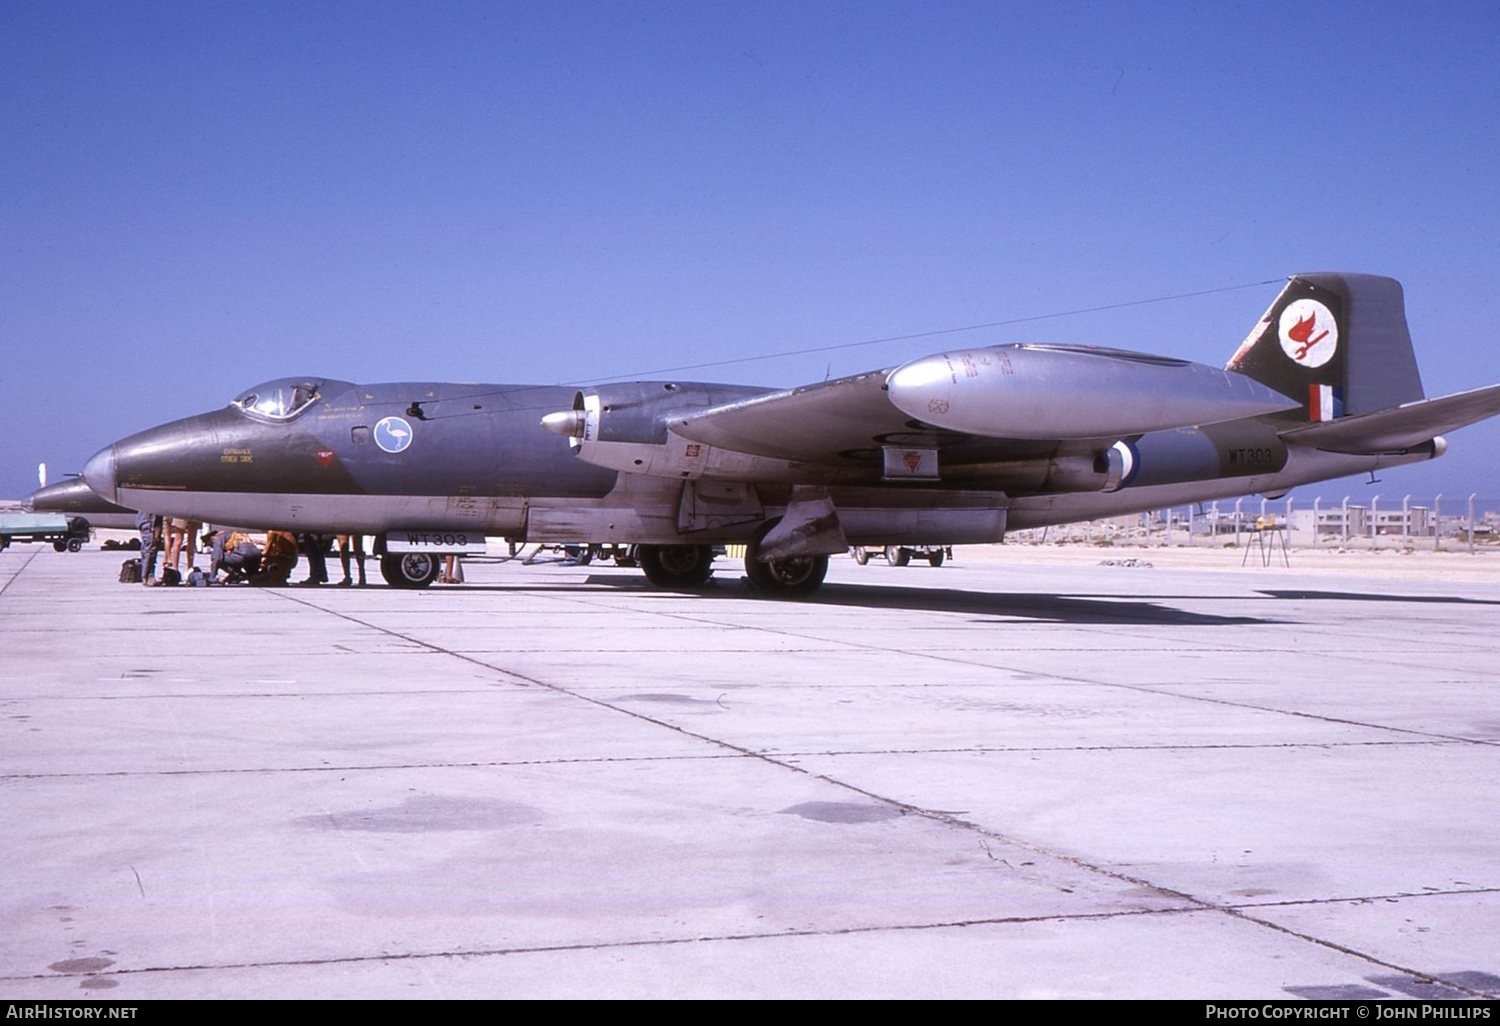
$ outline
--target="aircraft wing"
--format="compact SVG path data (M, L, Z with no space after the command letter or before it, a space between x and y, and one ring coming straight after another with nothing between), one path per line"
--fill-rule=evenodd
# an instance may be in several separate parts
M1287 410L1298 404L1249 377L1185 361L1093 347L1022 344L956 351L923 358L898 367L763 395L686 413L670 422L671 430L684 438L729 450L794 461L830 464L878 453L880 448L941 449L946 465L1091 452L1120 440L1152 431L1211 424Z
M893 404L886 386L890 370L881 370L753 397L693 412L669 422L671 431L693 442L701 442L727 450L824 467L863 468L862 472L878 472L891 451L934 450L945 467L985 465L1089 453L1113 443L1114 437L1068 439L1004 437L947 429L916 419ZM932 473L933 467L925 463L916 476Z
M1397 452L1422 444L1436 436L1500 413L1500 384L1431 399L1418 401L1387 409L1297 427L1279 433L1285 441L1339 453L1366 454Z
M754 397L682 416L671 423L671 430L689 440L768 457L818 463L837 463L841 454L870 447L873 439L894 435L919 435L930 444L934 441L933 429L910 426L911 418L891 404L884 389L888 371L882 370Z

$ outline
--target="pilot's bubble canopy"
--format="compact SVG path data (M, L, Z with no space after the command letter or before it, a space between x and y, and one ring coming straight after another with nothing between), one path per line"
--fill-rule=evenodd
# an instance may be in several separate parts
M334 394L352 387L350 383L334 379L301 377L287 377L264 382L245 391L232 401L231 405L246 413L272 420L284 421L296 417L327 394Z

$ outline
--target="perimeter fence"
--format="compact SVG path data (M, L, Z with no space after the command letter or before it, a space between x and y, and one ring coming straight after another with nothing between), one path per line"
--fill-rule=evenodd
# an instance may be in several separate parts
M1235 547L1258 544L1269 531L1291 549L1427 551L1465 552L1500 551L1500 498L1475 495L1418 497L1412 495L1298 499L1291 496L1275 500L1254 496L1225 501L1173 507L1132 515L1008 533L1007 544L1091 544L1095 545Z

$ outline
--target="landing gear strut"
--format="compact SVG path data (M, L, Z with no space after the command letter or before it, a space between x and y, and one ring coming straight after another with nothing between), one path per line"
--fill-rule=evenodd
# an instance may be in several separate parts
M782 599L800 599L809 596L821 586L828 568L827 555L811 556L793 556L764 561L758 557L761 541L779 521L772 520L761 527L747 547L745 562L747 575L753 588L766 597Z

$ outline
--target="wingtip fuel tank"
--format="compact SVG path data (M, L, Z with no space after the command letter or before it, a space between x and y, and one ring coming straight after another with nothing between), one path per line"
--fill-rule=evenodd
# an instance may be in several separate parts
M1187 361L1109 349L1061 345L1016 344L947 352L915 360L895 369L886 380L891 402L908 415L939 428L1002 438L1031 439L1119 436L1254 417L1295 408L1297 403L1249 377Z

